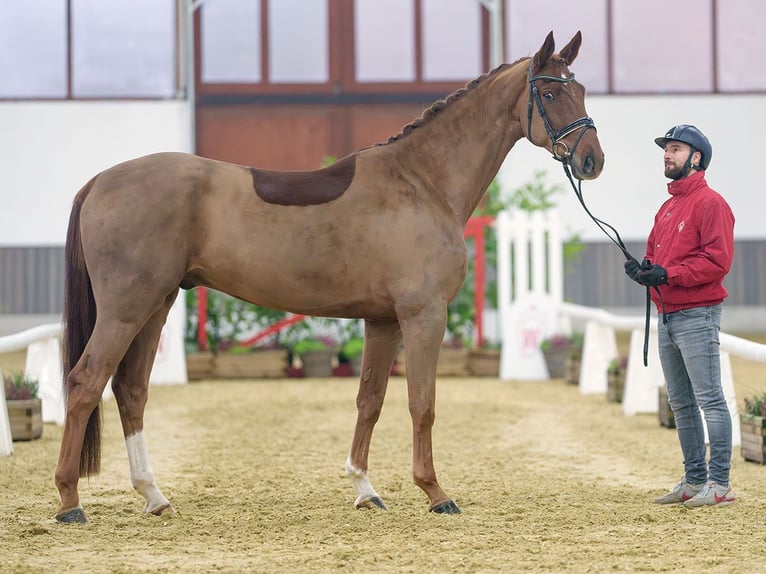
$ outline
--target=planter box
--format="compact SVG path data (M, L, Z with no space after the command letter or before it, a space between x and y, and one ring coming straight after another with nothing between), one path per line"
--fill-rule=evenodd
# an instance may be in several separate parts
M448 377L452 376L463 377L470 376L469 365L469 350L465 348L441 347L440 352L436 375L438 377ZM402 348L395 359L393 371L399 376L406 376L405 352Z
M187 376L189 380L196 380L209 379L214 377L214 357L212 353L208 352L200 352L196 353L186 353Z
M300 355L300 360L305 378L328 378L333 376L333 360L337 354L333 351L328 349L326 350L308 351Z
M742 455L745 460L756 462L760 464L766 464L766 418L752 415L740 414L741 440L741 449Z
M673 413L668 402L667 395L667 390L665 385L661 385L658 390L658 416L660 424L668 428L675 428L674 414Z
M559 349L542 349L547 369L549 378L564 378L565 372L565 362L569 352L569 348L563 348Z
M564 368L564 379L567 384L579 384L581 365L581 357L573 357L569 356L565 359Z
M471 349L468 354L468 370L471 376L484 376L497 378L499 376L500 360L500 351L493 349Z
M259 349L248 353L219 353L214 359L214 377L224 379L257 378L285 378L288 364L288 353L286 349Z
M621 369L617 370L608 370L607 375L607 400L611 402L622 403L624 393L625 379L626 374L624 370Z
M26 440L33 440L41 437L43 427L41 409L41 399L30 399L26 400L6 400L12 438L13 441Z

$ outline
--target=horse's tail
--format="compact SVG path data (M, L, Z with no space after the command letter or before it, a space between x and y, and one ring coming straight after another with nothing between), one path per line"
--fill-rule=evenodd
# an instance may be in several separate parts
M80 216L81 208L95 181L95 176L80 190L74 200L68 228L65 251L65 281L63 315L63 361L64 391L68 402L68 376L80 358L93 331L96 319L96 306L91 283L83 252L80 228ZM101 447L101 413L100 401L91 414L87 424L80 459L80 477L98 473L100 469Z

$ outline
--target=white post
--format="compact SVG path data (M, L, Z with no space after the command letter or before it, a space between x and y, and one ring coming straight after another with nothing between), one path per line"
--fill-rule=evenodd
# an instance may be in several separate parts
M613 328L592 320L586 323L579 383L580 394L587 394L606 393L608 384L608 378L607 369L612 359L616 358L618 353L615 332Z
M636 329L631 332L629 353L622 407L625 415L634 415L638 413L658 413L658 388L665 383L659 359L658 344L658 337L656 329L651 329L649 338L648 367L643 366L643 331Z
M4 379L1 371L0 373L0 400L0 456L7 456L13 454L13 444L9 418L4 387Z
M30 343L27 349L25 367L25 374L29 377L37 380L39 384L39 396L42 402L42 416L43 422L54 422L58 424L63 424L65 416L65 400L63 390L63 374L61 362L61 348L59 336L52 336Z

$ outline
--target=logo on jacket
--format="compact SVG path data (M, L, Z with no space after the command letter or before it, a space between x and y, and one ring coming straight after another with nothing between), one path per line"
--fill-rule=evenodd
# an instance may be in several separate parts
M683 230L685 223L683 220L678 224L678 231L679 233Z

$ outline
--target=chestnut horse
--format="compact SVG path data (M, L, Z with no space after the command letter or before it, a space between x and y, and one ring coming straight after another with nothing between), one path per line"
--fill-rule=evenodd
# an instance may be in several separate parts
M426 109L423 115L385 143L360 150L316 172L278 172L236 165L180 153L160 153L121 163L93 177L75 197L67 235L64 323L66 415L55 480L62 501L55 518L62 522L88 522L78 494L78 480L100 470L100 399L110 376L126 442L132 486L145 498L144 512L158 515L175 511L158 487L149 462L143 428L149 376L163 324L179 290L204 285L259 305L307 315L365 319L362 371L357 398L357 420L345 468L356 490L355 508L387 508L368 479L368 454L373 430L384 401L391 365L403 340L413 439L413 479L428 497L430 511L455 514L461 510L440 487L434 470L431 433L435 415L435 372L446 323L446 308L466 276L467 256L462 229L514 144L523 137L554 154L579 180L598 177L603 166L603 152L584 106L584 90L567 68L579 54L580 32L556 55L552 32L533 57L502 65Z

